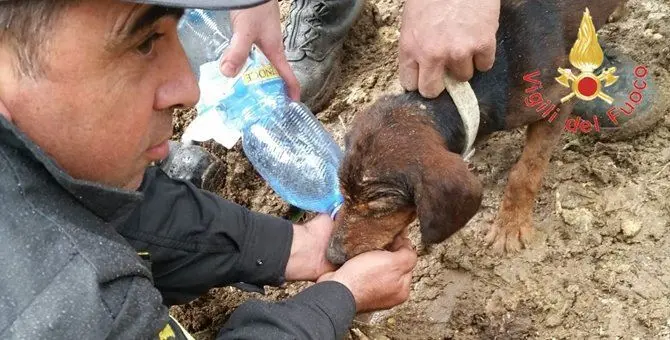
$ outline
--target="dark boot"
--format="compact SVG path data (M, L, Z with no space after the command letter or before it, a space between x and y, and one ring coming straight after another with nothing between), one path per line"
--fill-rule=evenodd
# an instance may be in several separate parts
M284 40L287 58L301 85L301 101L314 112L321 111L332 98L340 70L340 56L344 39L361 12L364 4L364 0L293 0L286 26Z

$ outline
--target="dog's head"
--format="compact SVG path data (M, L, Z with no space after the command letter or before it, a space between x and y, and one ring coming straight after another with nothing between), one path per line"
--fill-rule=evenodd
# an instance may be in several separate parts
M417 110L426 109L418 104L397 105L383 98L366 111L357 115L345 139L345 156L339 171L341 190L345 200L335 220L335 228L326 257L335 264L341 264L352 257L364 252L387 247L399 233L418 217L421 227L422 242L428 244L441 242L463 227L478 210L481 202L481 184L469 170L460 156L448 150L443 139L436 130L431 118Z

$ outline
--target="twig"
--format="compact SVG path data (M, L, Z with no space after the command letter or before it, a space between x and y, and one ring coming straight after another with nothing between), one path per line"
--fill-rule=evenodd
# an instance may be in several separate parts
M352 329L353 333L360 339L358 340L370 340L364 333L357 328L353 328L355 329Z
M655 174L653 178L655 179L656 178L669 166L670 166L670 162L669 162L665 164L660 171Z

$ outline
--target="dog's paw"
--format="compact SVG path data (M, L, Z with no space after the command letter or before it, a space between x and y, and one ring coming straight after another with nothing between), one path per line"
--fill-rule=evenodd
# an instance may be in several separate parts
M523 248L528 248L530 244L533 234L532 225L529 218L528 220L503 221L493 224L485 237L486 244L497 254L512 253L518 252Z

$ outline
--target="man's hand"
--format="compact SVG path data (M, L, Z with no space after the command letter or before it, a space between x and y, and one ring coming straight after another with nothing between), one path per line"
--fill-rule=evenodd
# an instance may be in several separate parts
M399 45L399 75L401 84L405 90L413 91L418 89L421 95L428 98L436 98L444 89L444 79L446 72L456 80L467 81L473 76L475 66L479 71L487 71L493 66L496 48L496 38L500 9L500 0L407 0L404 5Z
M326 251L333 228L333 221L327 214L321 214L303 225L294 224L294 233L289 260L287 266L285 273L285 277L287 281L315 281L325 273L333 271L336 267L326 259Z
M413 269L417 262L417 256L411 245L411 241L403 235L396 237L389 251L372 251L361 254L347 261L341 268L334 272L325 274L319 278L317 282L328 281L336 281L345 285L352 293L355 299L357 312L366 312L387 309L402 303L408 299L409 295Z
M267 3L247 9L231 11L231 24L233 32L230 46L222 60L221 69L223 74L228 77L233 77L237 74L248 58L251 47L254 43L259 47L287 84L289 96L294 100L299 101L300 93L300 85L285 57L281 27L278 0L271 0Z

